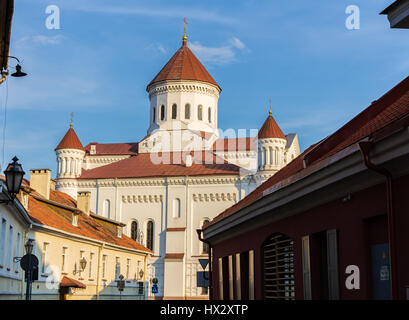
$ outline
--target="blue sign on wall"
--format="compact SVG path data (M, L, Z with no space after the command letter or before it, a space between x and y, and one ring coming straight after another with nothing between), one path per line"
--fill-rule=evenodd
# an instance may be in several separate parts
M202 272L197 272L197 287L208 287L209 285L209 273L208 271L204 271Z
M157 285L153 285L152 288L152 293L154 294L158 293L158 286Z

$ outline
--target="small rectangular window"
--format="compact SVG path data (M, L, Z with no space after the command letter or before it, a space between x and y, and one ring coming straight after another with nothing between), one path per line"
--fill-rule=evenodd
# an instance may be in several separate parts
M127 259L126 272L126 279L129 279L130 273L130 266L131 260L129 259Z
M46 273L48 258L48 249L49 243L44 242L43 244L42 257L42 266L41 273L44 274Z
M119 279L120 273L120 258L118 257L116 257L115 272L115 279Z
M91 252L90 254L89 265L89 278L92 279L93 277L93 271L94 257L94 253Z
M106 277L107 260L107 256L105 255L104 255L102 257L102 278L105 279Z
M61 268L62 272L66 272L67 268L67 257L68 249L67 247L63 247L62 250L62 261Z
M13 241L13 235L14 237L13 230L13 226L10 225L9 228L8 246L8 250L7 267L9 271L11 268L13 259L12 254L12 250L14 242Z
M3 217L2 219L1 229L0 240L0 265L2 265L4 264L4 260L6 236L6 221Z
M21 239L21 234L19 231L17 234L16 246L15 247L15 252L14 256L16 257L20 257ZM17 260L14 265L14 270L17 271L19 270L19 263Z

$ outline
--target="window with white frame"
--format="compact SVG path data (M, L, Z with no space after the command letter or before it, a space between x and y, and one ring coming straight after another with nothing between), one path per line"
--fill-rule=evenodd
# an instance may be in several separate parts
M137 264L137 271L136 278L140 280L141 280L140 278L140 274L139 274L141 269L140 265L141 267L141 261L138 261Z
M46 273L46 268L48 261L48 253L49 243L45 242L43 243L42 254L42 266L41 273L44 274Z
M17 236L15 248L15 252L14 256L16 257L18 257L20 256L21 240L21 233L19 232L17 232ZM17 271L18 271L19 263L17 260L14 264L14 270Z
M104 279L106 278L107 264L107 255L103 255L102 258L102 278Z
M126 279L129 279L130 273L130 267L131 259L128 258L127 260L126 269Z
M131 239L135 240L133 241L138 241L138 222L136 221L132 221L131 224Z
M14 232L13 227L11 224L9 227L8 243L7 252L7 270L10 271L11 269L13 259L12 255L13 241L13 235L14 237L13 230Z
M1 228L0 241L0 265L3 266L4 262L5 247L6 237L6 226L7 222L6 219L2 218Z
M62 272L66 272L67 271L68 257L68 247L63 247L62 249L62 253L61 270Z
M115 268L115 279L119 279L120 271L120 257L116 257Z
M154 227L153 220L152 222L151 220L147 222L147 226L146 241L146 247L151 250L153 251L153 237Z
M93 277L93 272L94 256L95 255L92 251L90 254L88 266L89 266L89 278L92 279Z
M78 263L79 277L82 278L83 269L82 271L81 267L81 260L84 258L85 252L84 250L80 250L80 255Z
M108 199L107 198L104 202L103 208L104 216L105 217L109 219L111 218L111 214L110 210L111 212L110 200Z

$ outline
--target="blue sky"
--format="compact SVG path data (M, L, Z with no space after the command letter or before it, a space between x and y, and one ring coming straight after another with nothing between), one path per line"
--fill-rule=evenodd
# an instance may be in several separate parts
M6 165L15 154L19 157L27 174L31 168L50 168L55 173L56 166L54 149L69 127L70 113L74 112L74 127L84 146L90 142L136 142L145 136L149 120L149 103L145 87L180 46L183 33L183 16L188 18L188 44L223 90L219 102L219 127L224 128L247 129L260 128L268 113L268 101L271 96L273 116L285 133L297 132L302 150L335 130L409 75L409 30L391 30L386 17L378 14L393 0L317 0L313 1L263 0L144 1L132 0L16 0L10 54L18 57L29 76L22 78L9 78L0 88L0 125L4 123L4 109L7 99L7 118L5 152L0 161ZM346 7L352 4L360 7L360 30L349 30L345 27ZM45 11L48 5L56 5L60 8L61 30L48 30L45 25L47 15Z

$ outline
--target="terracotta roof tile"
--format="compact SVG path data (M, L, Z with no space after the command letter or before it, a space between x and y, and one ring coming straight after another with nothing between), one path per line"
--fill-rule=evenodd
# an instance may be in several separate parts
M397 121L409 115L409 76L404 80L342 127L328 137L316 144L311 146L295 159L247 196L240 201L217 216L209 223L204 228L208 227L248 206L263 197L263 191L289 178L295 174L304 170L304 161L307 167L331 156L366 137L373 135L389 125L401 124Z
M147 91L149 91L150 86L155 83L167 80L193 80L205 82L209 83L216 86L220 88L216 82L196 57L186 44L183 44L180 49L176 52L168 62L160 71L150 83L147 87Z
M28 213L30 217L34 222L45 225L67 232L76 234L97 240L128 248L140 250L150 253L153 252L125 235L120 238L113 232L114 228L109 228L96 219L81 212L78 216L78 226L74 226L71 221L73 211L77 211L76 202L73 198L68 195L58 191L50 190L50 200L71 208L62 207L54 204L42 199L35 193L29 194L29 202ZM33 194L37 196L34 198Z
M219 139L214 142L213 147L213 151L249 151L251 150L256 151L257 149L256 137L247 137L245 138L231 138Z
M285 135L283 133L271 114L270 114L259 131L258 136L259 139L264 138L277 138L286 139Z
M84 150L84 149L80 141L73 128L71 126L63 138L55 149L55 150L64 149L75 149Z
M96 145L95 149L96 151L95 156L102 155L134 155L138 153L138 143L108 143L104 144L96 143L90 143L84 148L88 156L89 154L90 156L91 145Z
M81 282L74 279L70 278L66 276L63 276L60 282L60 287L68 287L81 288L85 289L86 287L86 285Z
M144 153L104 166L88 170L83 170L80 179L113 178L161 177L170 176L190 176L213 175L237 175L240 171L240 167L229 163L210 152L192 152L192 157L193 163L189 168L185 164L186 155L180 152L162 153ZM159 159L164 159L166 163L155 163L155 156Z

